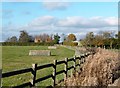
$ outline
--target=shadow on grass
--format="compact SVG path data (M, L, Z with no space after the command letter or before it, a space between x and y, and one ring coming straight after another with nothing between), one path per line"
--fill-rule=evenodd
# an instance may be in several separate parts
M58 56L56 55L49 55L52 56Z

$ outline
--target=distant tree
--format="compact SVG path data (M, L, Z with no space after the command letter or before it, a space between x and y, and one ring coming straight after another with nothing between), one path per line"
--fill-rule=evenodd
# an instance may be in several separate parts
M107 39L111 37L111 33L106 31L107 32L103 32L103 35L104 39Z
M119 30L117 35L116 33L116 37L120 39L120 32Z
M106 32L103 32L104 44L105 45L109 45L109 46L112 50L113 42L114 44L113 34L115 34L111 31L112 32L108 31L104 31Z
M82 45L82 46L87 47L88 43L87 45L86 39L81 39L80 41Z
M115 34L115 38L118 38L118 34Z
M67 37L67 41L75 41L76 40L76 36L73 34L69 34Z
M103 47L104 46L106 48L112 48L110 49L115 48L119 48L120 47L119 43L120 45L120 30L117 35L116 33L116 37L115 39L114 36L115 34L112 32L102 31L101 33L101 31L97 34L95 36L93 32L91 32L87 33L85 38L81 40L81 44L86 47L89 46L93 45L94 46L98 46Z
M54 36L54 42L55 44L59 44L60 38L61 37L57 34L55 35Z
M94 35L94 33L92 32L90 32L86 34L86 39L85 37L86 43L86 44L91 45L89 46L93 45Z
M53 40L54 38L54 34L50 34L50 39Z
M10 42L10 38L8 38L4 41L6 42Z
M94 37L93 44L96 46L102 46L102 48L104 44L104 40L102 35L97 35Z
M17 42L17 37L16 36L12 36L12 37L7 39L6 42Z
M34 42L34 38L35 39L32 35L29 35L29 42Z
M10 42L17 42L17 38L18 37L14 36L13 37L12 36L10 40L12 41Z
M27 32L23 30L24 31L20 31L19 42L29 42L30 40L30 38Z
M61 35L61 42L64 42L66 40L66 36L63 32Z
M50 36L47 34L43 34L43 41L46 42L51 42L52 41L51 36Z
M39 36L42 42L51 42L52 41L52 37L47 34L43 33L45 34L42 34Z
M117 44L120 48L120 31L117 32L119 33L115 35L117 40Z
M118 39L120 45L120 30L118 33Z

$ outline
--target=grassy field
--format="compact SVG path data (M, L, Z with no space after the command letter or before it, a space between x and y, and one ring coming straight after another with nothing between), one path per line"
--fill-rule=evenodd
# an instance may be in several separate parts
M46 50L47 48L47 46L3 46L2 49L2 66L3 72L7 72L20 69L30 67L32 67L33 62L34 63L38 63L38 65L44 64L45 63L49 63L56 59L59 60L63 59L67 57L72 57L74 55L74 51L72 50L66 49L68 48L59 47L55 50L51 50L51 54L53 55L49 56L29 56L28 53L29 55L29 50ZM14 86L27 82L31 79L30 74L31 73L28 73L24 74L11 77L5 78L2 80L2 85L5 86ZM51 73L52 73L52 69L44 69L37 72L37 78L39 78ZM38 83L37 82L37 86L41 85L42 86L46 86L51 84L51 79L48 79L48 80ZM63 78L63 75L61 75L57 78L59 79ZM63 67L64 66L59 67L58 68L58 69L62 69L64 68L60 68Z

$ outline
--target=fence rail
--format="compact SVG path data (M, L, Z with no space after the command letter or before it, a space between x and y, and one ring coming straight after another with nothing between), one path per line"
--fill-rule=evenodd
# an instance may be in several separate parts
M32 68L26 68L28 69L24 69L15 71L4 73L2 74L2 78L8 77L11 76L18 75L23 73L32 72Z
M37 66L37 64L32 64L32 68L23 69L15 71L4 73L2 73L2 78L4 78L20 74L22 74L26 73L31 72L31 77L32 77L31 81L17 86L15 86L15 88L18 87L34 86L35 86L35 84L42 81L47 79L52 78L53 82L52 86L55 87L53 86L57 85L56 78L57 75L64 73L64 80L67 79L68 75L68 71L72 69L74 69L76 72L76 67L80 66L78 67L80 67L81 63L84 63L85 61L85 57L90 56L88 55L93 54L92 52L88 52L88 53L83 54L78 57L74 56L76 57L69 58L65 58L65 60L58 60L60 61L54 60L54 63L45 64L43 65ZM36 79L37 70L44 69L44 68L48 68L51 67L53 68L53 74L50 74L41 78ZM61 65L59 64L64 64L64 70L61 70L57 72L57 68L56 70L57 65ZM72 62L71 61L75 63L71 66L69 68L68 66L68 62ZM78 63L75 62L78 60Z

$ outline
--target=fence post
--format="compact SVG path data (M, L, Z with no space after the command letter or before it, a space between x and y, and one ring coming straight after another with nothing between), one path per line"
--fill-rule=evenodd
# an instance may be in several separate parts
M65 65L64 69L65 71L64 76L64 80L68 79L67 78L67 73L68 69L67 71L68 65L68 58L65 58Z
M74 56L74 70L76 73L76 56Z
M85 57L87 57L87 53L85 53Z
M56 84L56 66L57 60L54 60L53 71L53 88Z
M84 63L86 61L87 53L85 53L84 56Z
M79 69L81 65L81 54L79 57L79 63L78 61L79 65Z
M36 74L36 72L37 64L32 64L32 70L33 68L32 73L32 81L31 82L32 86L35 86Z
M84 59L84 63L86 61L87 53L85 53Z
M84 62L84 54L81 55L81 61L83 65Z
M73 72L71 68L71 79L73 76Z

